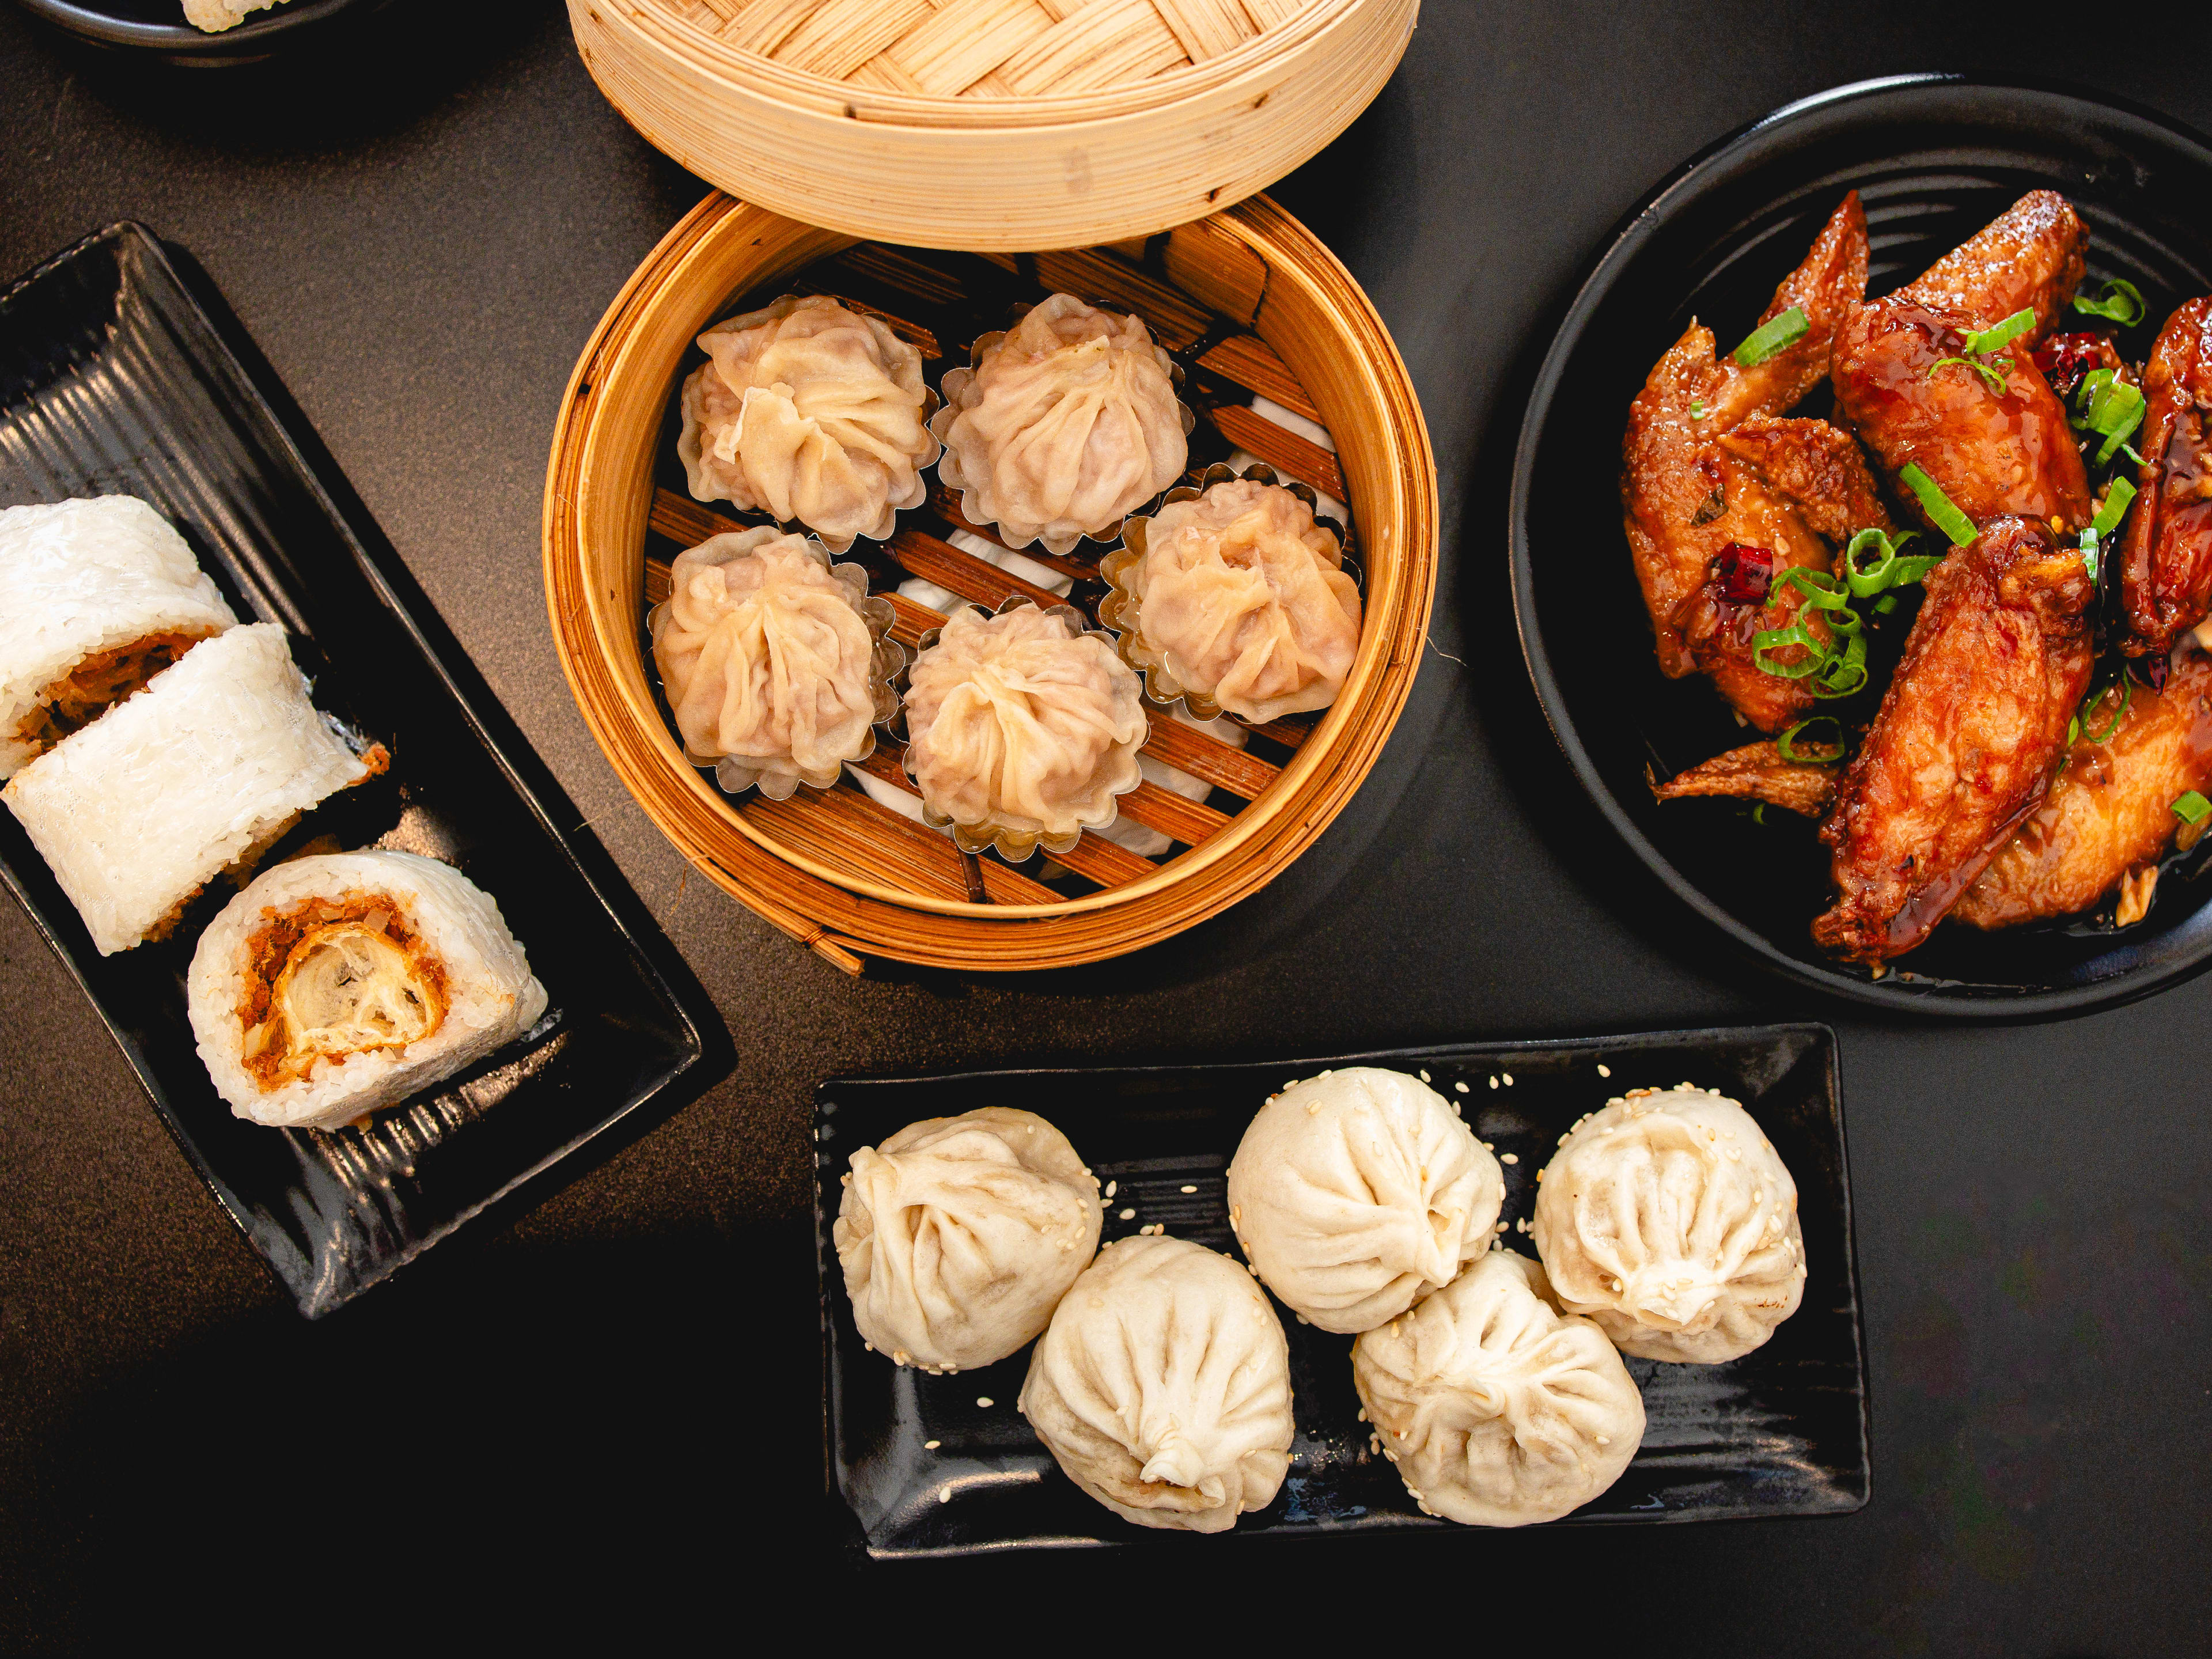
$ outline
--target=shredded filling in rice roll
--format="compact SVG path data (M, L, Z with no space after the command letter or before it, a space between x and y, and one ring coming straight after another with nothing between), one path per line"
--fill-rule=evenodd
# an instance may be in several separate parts
M264 1091L307 1077L321 1060L404 1047L434 1035L445 1018L447 1000L445 969L397 905L382 895L356 892L335 899L311 898L274 915L247 940L246 1000L239 1012L245 1035L242 1065Z

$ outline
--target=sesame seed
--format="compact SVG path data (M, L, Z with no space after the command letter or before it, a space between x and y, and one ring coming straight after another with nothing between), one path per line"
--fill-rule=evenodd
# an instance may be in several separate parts
M1520 1162L1516 1153L1508 1152L1502 1155L1500 1158L1501 1163L1509 1165L1516 1165Z
M939 1496L940 1504L950 1504L952 1493L952 1487L948 1485L940 1488Z
M994 1399L988 1396L977 1396L975 1403L979 1408L988 1409L992 1407L994 1404Z
M1500 1085L1498 1078L1494 1075L1488 1079L1488 1087L1493 1091L1498 1090Z
M933 1450L939 1449L941 1445L941 1441L935 1439L932 1439L925 1442L924 1449Z
M1596 1068L1599 1076L1602 1079L1609 1079L1612 1075L1609 1066L1601 1062Z
M1199 1188L1194 1185L1187 1184L1182 1186L1179 1189L1182 1194L1195 1194Z
M1136 1212L1133 1207L1125 1207L1119 1212L1117 1218L1123 1221L1127 1221L1134 1218Z
M1432 1082L1431 1073L1425 1069L1421 1069L1419 1073L1419 1076L1421 1081L1425 1084Z
M1510 1073L1504 1073L1501 1074L1503 1083L1506 1086L1513 1086L1514 1079Z
M1104 1190L1104 1195L1108 1200L1114 1197L1117 1189L1118 1182L1115 1181L1109 1181L1106 1185Z

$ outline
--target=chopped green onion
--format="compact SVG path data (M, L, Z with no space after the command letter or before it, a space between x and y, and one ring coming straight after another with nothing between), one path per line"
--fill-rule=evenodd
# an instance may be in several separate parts
M1759 325L1733 351L1733 360L1741 367L1750 368L1763 362L1805 336L1810 327L1803 309L1794 306Z
M1877 615L1888 615L1895 611L1899 603L1899 597L1894 592L1884 593L1876 599L1873 609Z
M1840 721L1832 716L1814 716L1797 723L1778 735L1776 740L1778 751L1783 760L1792 764L1817 766L1832 764L1843 757L1842 730ZM1833 738L1820 741L1827 752L1819 754L1808 754L1799 751L1795 746L1796 740L1809 728L1824 723L1834 728Z
M2116 478L2112 483L2090 526L2100 538L2108 538L2116 531L2137 493L2136 486L2124 478Z
M1865 684L1869 677L1866 666L1868 643L1863 633L1855 629L1844 637L1843 651L1831 656L1814 678L1814 695L1820 699L1832 699L1850 696Z
M2090 580L2094 583L2098 580L2100 544L2100 534L2094 525L2082 532L2079 550Z
M2107 368L2091 371L2086 374L2077 387L2075 395L2077 406L2086 410L2089 410L2104 388L2112 383L2116 376L2116 370ZM2079 429L2089 430L2087 419L2075 419L2072 423Z
M1856 598L1869 598L1892 588L1916 584L1941 561L1942 555L1904 556L1901 550L1905 544L1917 538L1917 532L1905 532L1893 539L1880 527L1869 527L1856 532L1845 549L1844 569L1850 592ZM1871 565L1862 562L1869 550L1877 550L1878 555Z
M2132 327L2142 321L2147 313L2147 303L2136 286L2124 279L2109 279L2105 283L2102 292L2096 299L2077 294L2071 302L2075 310L2083 313L2102 317L2119 324L2123 327Z
M1758 802L1753 806L1750 817L1755 824L1764 826L1765 820L1765 802Z
M1972 544L1978 534L1972 520L1956 507L1919 465L1910 462L1901 469L1899 477L1918 501L1923 512L1955 547Z
M1822 667L1829 650L1813 637L1801 619L1782 629L1759 630L1753 636L1754 665L1763 672L1793 680L1810 676ZM1769 653L1778 652L1795 644L1805 647L1808 653L1801 662L1789 665L1769 659Z
M2110 461L2129 435L2132 434L2142 420L2146 401L2137 387L2110 377L2100 384L2090 398L2086 409L2087 428L2106 438L2095 459L2100 466Z
M2116 733L2131 703L2132 681L2123 673L2118 683L2123 694L2118 708L2101 732L2084 730L2090 742L2096 744L2106 744ZM2083 706L2084 709L2091 709L2109 693L2110 686L2096 691Z
M2212 812L2212 802L2198 791L2190 790L2179 797L2172 803L2171 809L2176 815L2192 826L2203 823Z
M1706 417L1707 410L1706 406L1701 398L1692 398L1689 407L1690 417L1694 421L1702 421Z
M2070 720L2066 741L2067 747L2070 749L2078 740L2081 729L2079 717L2077 715Z
M1970 356L1978 356L2002 347L2036 326L2036 314L2031 307L2021 310L1990 328L1968 334L1962 348Z
M1954 364L1962 365L1973 370L1981 376L1994 395L2002 395L2007 388L2005 375L2001 370L2008 371L2011 366L2009 358L1995 360L1995 365L1969 356L1953 356L1940 359L1927 371L1931 377L1944 366Z

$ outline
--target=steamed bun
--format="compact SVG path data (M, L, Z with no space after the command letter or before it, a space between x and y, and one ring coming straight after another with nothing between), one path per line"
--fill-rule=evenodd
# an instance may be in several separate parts
M1102 1224L1097 1184L1065 1136L1045 1120L1026 1111L988 1106L952 1117L921 1121L854 1155L832 1235L859 1330L870 1345L895 1361L934 1372L972 1369L1006 1358L1044 1329L1056 1304L1096 1252Z
M1641 1395L1606 1335L1587 1319L1559 1316L1550 1304L1541 1267L1524 1256L1498 1249L1481 1257L1450 1284L1354 1342L1354 1382L1370 1425L1421 1508L1463 1524L1508 1527L1557 1519L1598 1496L1617 1480L1639 1446L1646 1422Z
M1194 1243L1164 1236L1139 1237L1111 1243L1070 1287L1034 1352L1018 1407L1070 1480L1117 1515L1139 1525L1212 1533L1233 1528L1239 1514L1265 1507L1285 1478L1294 1433L1286 1339L1273 1310L1249 1274L1228 1258Z
M1354 1066L1297 1083L1267 1101L1247 1129L1230 1167L1227 1187L1232 1228L1254 1269L1273 1293L1311 1323L1330 1331L1357 1334L1381 1324L1457 1275L1462 1264L1488 1249L1504 1198L1503 1170L1443 1097L1409 1076L1380 1068Z
M1806 1272L1795 1181L1754 1120L1734 1100L1686 1085L1671 1091L1634 1090L1577 1125L1545 1169L1534 1213L1533 1237L1564 1310L1591 1317L1621 1349L1639 1358L1717 1364L1759 1347L1799 1305Z

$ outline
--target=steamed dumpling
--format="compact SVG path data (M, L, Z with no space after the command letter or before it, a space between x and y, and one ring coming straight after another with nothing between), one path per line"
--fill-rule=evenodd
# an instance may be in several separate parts
M1050 852L1066 850L1085 828L1097 829L1115 821L1115 798L1139 782L1138 751L1149 732L1139 681L1102 636L1085 633L1064 614L1024 605L994 616L964 606L949 617L938 640L914 663L905 698L909 734L907 763L932 823L951 824L962 848L977 852L995 840L1007 857L1024 858L1041 842Z
M1806 1270L1794 1179L1754 1121L1735 1101L1685 1085L1672 1091L1634 1090L1577 1126L1543 1172L1534 1211L1532 1235L1564 1310L1591 1317L1626 1352L1651 1359L1712 1364L1735 1358L1761 1346L1800 1304Z
M772 514L781 523L802 522L840 553L859 537L883 539L893 533L897 509L917 506L927 492L920 471L935 457L939 445L923 422L927 398L920 353L875 318L856 314L831 298L787 296L762 310L726 320L697 338L711 360L686 380L680 403L684 422L678 446L693 496Z
M1065 1136L1044 1119L1022 1110L993 1107L915 1123L853 1155L832 1236L859 1330L867 1343L900 1364L935 1371L972 1369L1006 1358L1044 1329L1056 1304L1094 1255L1102 1226L1097 1184Z
M945 379L947 406L933 423L946 442L940 474L950 486L963 490L969 519L996 523L1010 546L1040 540L1054 553L1066 553L1082 537L1103 535L1182 476L1188 459L1184 412L1174 390L1169 354L1154 344L1142 319L1095 308L1070 295L1058 293L1030 309L1012 330L977 350L973 370L956 369Z
M1294 493L1279 485L1238 478L1214 484L1193 499L1169 502L1144 526L1142 551L1116 579L1133 601L1123 615L1145 660L1161 663L1184 694L1256 723L1328 707L1340 692L1360 643L1361 602L1355 581L1344 571L1338 538Z
M1263 1105L1241 1140L1227 1175L1231 1225L1253 1268L1277 1297L1310 1322L1330 1332L1358 1333L1380 1325L1458 1274L1463 1263L1488 1249L1504 1198L1503 1170L1443 1097L1409 1076L1378 1068L1353 1066L1292 1085Z
M679 555L673 563L670 598L650 615L654 655L688 759L715 766L722 787L735 792L756 782L769 799L787 799L801 781L819 788L834 784L842 764L872 752L872 723L893 711L887 677L896 669L896 647L885 647L871 619L866 574L856 564L834 565L818 544L765 526L718 536Z
M1353 1380L1374 1432L1421 1508L1462 1524L1510 1527L1557 1519L1596 1498L1618 1479L1639 1446L1646 1420L1640 1393L1604 1334L1587 1319L1559 1315L1549 1304L1542 1269L1526 1257L1501 1250L1485 1255L1452 1282L1388 1323L1359 1336L1352 1348Z
M1238 1516L1270 1503L1286 1474L1294 1433L1287 1343L1274 1311L1249 1275L1228 1258L1185 1239L1139 1236L1111 1243L1070 1287L1033 1354L1018 1407L1070 1480L1120 1516L1142 1526L1212 1533L1233 1528Z

